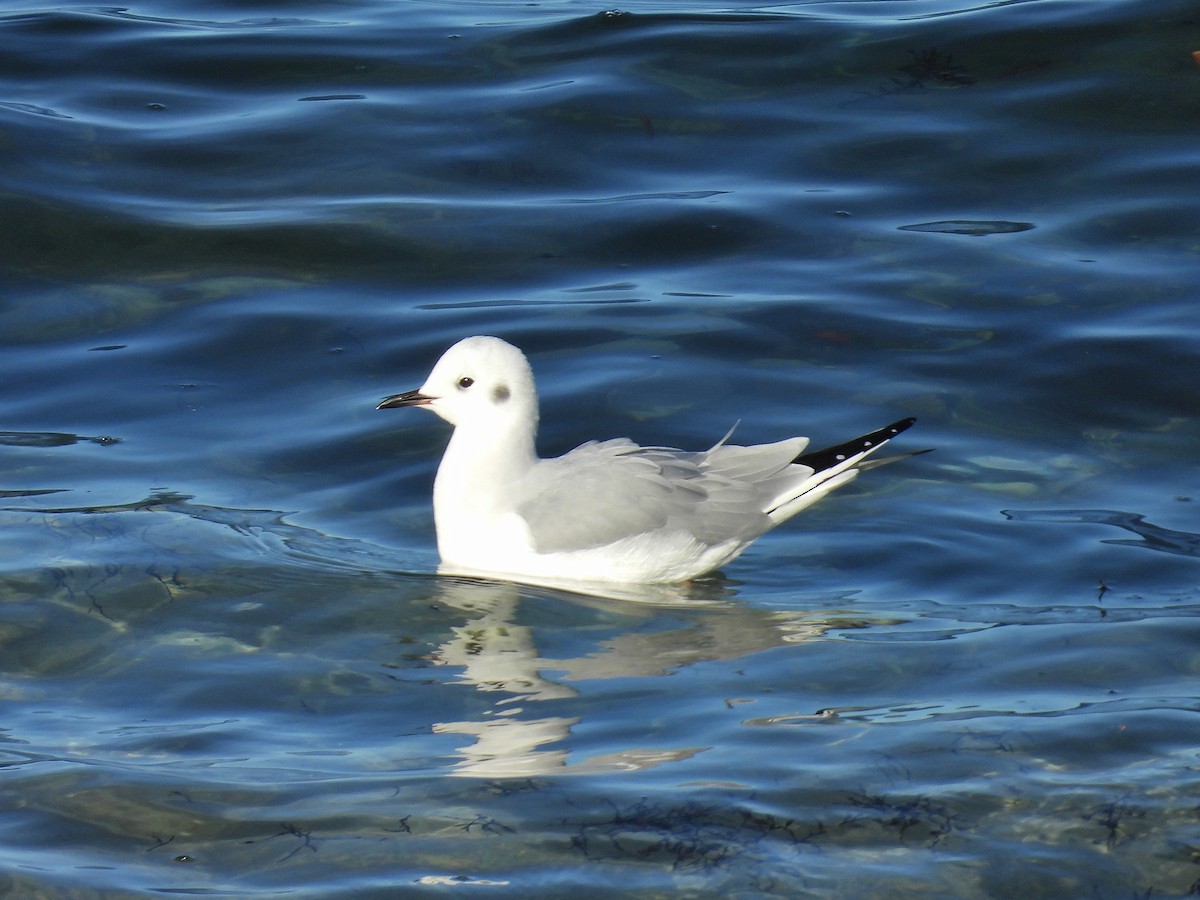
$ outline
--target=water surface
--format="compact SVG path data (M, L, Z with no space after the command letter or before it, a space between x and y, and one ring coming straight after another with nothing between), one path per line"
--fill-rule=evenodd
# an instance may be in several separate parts
M149 3L122 8L9 4L0 11L0 725L4 787L0 883L12 897L373 896L1184 897L1198 890L1197 485L1197 153L1200 23L1190 3L856 2L740 7L635 3L614 11L570 3ZM528 350L542 389L544 454L612 435L689 448L710 445L735 422L745 443L807 433L822 445L916 414L904 447L937 450L866 476L757 544L718 578L681 591L616 597L437 576L429 491L447 430L424 413L373 410L382 396L418 386L445 346L472 333L497 333Z

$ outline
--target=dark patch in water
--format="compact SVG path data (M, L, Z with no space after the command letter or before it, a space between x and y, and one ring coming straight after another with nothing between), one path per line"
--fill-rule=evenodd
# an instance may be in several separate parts
M549 306L593 305L614 304L645 303L649 299L632 297L634 298L611 298L588 300L570 300L556 301L534 300L491 300L442 302L417 305L416 309L429 310L499 308L512 307Z
M301 102L335 101L340 100L359 100L366 99L366 95L362 94L332 94L328 95L305 96L297 99Z
M1180 555L1200 557L1200 534L1164 528L1145 521L1142 515L1119 511L1088 509L1061 509L1057 510L1003 510L1003 515L1014 521L1048 523L1071 523L1111 525L1135 533L1142 540L1118 539L1106 539L1102 543L1132 546Z
M0 108L8 109L13 111L52 118L67 119L71 119L72 117L49 108L26 103L7 101L0 101Z
M18 432L0 431L0 445L27 447L54 447L70 445L81 442L90 442L105 445L119 443L121 439L108 436L85 436L68 433L46 432Z
M1036 227L1033 223L996 220L945 220L932 222L900 226L897 230L927 233L958 234L974 236L983 236L994 234L1016 233L1030 230Z
M901 88L925 87L931 85L967 86L975 83L975 79L967 75L965 67L955 63L953 57L950 53L932 47L921 51L908 50L913 59L909 65L899 67L899 71L909 76L909 80L905 82L896 81Z

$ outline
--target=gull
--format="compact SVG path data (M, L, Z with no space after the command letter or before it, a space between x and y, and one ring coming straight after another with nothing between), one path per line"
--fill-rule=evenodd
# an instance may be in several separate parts
M683 583L717 570L741 554L755 539L855 478L859 472L903 457L867 458L916 421L910 417L828 449L805 453L809 439L796 436L774 443L738 447L727 442L732 432L707 451L690 452L662 447L643 447L626 438L587 442L557 458L540 459L534 447L539 416L538 397L531 367L521 350L495 336L470 336L445 351L421 388L386 397L376 408L418 407L432 411L455 427L436 475L432 496L441 573L531 581L545 580L637 584Z

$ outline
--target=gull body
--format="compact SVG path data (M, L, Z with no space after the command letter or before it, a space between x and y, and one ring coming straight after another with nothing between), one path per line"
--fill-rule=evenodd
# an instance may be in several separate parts
M712 572L737 557L755 539L854 478L863 469L893 460L866 458L916 421L908 418L838 446L806 454L807 437L793 437L775 443L742 447L720 442L708 450L693 452L639 445L625 438L588 442L557 458L539 459L535 446L539 409L533 373L522 351L497 337L479 336L464 338L446 351L420 388L386 398L377 408L422 407L435 413L455 427L436 475L433 500L441 572L516 579L636 583L678 583Z

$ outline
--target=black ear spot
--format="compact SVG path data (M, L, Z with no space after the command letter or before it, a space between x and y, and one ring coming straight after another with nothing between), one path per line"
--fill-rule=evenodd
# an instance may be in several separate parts
M495 403L500 404L505 402L510 398L511 394L510 389L504 384L498 384L493 390L492 396Z

